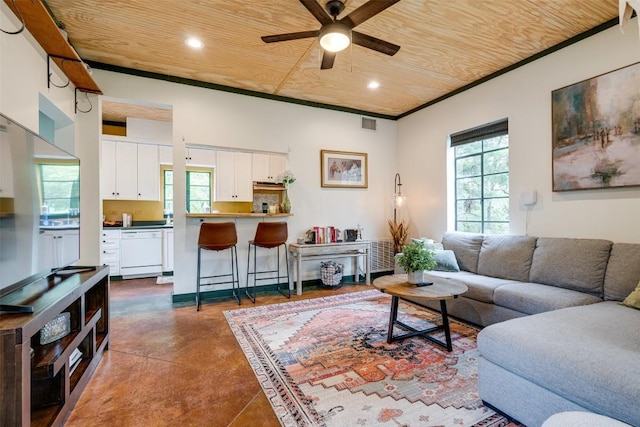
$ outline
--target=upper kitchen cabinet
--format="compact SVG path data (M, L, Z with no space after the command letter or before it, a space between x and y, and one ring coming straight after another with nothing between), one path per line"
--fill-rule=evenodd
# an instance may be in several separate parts
M159 160L160 164L169 164L169 165L173 164L173 147L168 145L160 145L158 146L159 154Z
M187 166L214 167L216 162L216 151L213 149L187 147L186 150L185 162ZM173 146L161 145L159 146L160 164L173 164Z
M215 166L216 162L216 151L213 149L186 147L186 157L185 161L188 166L194 166L211 167Z
M128 142L109 140L103 140L102 144L101 191L102 199L135 200L147 200L156 201L160 200L160 179L158 146L151 144L140 144Z
M160 201L160 196L159 154L157 145L147 144L137 144L137 200Z
M215 184L216 190L216 201L236 201L249 202L253 201L252 184L252 154L244 152L224 151L217 151L216 176Z
M274 154L253 153L252 162L252 177L253 181L264 182L274 182L280 173L284 171L286 167L286 155Z

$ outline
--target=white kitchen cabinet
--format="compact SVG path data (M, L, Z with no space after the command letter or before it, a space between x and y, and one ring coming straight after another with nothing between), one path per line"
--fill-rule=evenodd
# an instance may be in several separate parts
M151 144L139 144L130 142L103 140L102 145L101 176L101 194L103 199L112 200L151 200L156 201L160 200L160 180L158 146Z
M216 151L213 149L187 147L186 152L186 157L185 161L188 166L195 166L214 167L216 163Z
M158 146L159 154L159 163L162 164L169 164L169 165L173 164L173 147L168 145L160 145Z
M252 184L252 172L251 168L252 160L252 153L225 151L217 151L216 176L216 201L253 201Z
M112 276L120 275L120 238L121 240L120 230L103 230L101 234L101 264L109 266L109 274Z
M42 230L39 236L39 247L38 270L42 270L62 267L71 264L79 259L79 230L76 229L72 230Z
M286 167L286 155L273 154L253 153L252 156L252 177L253 181L264 182L274 182L280 173L284 171Z
M163 229L163 265L162 272L170 272L174 270L174 246L173 229Z
M149 144L137 144L137 200L160 201L160 196L159 159L158 146Z
M137 200L137 148L136 144L132 143L119 142L107 140L103 140L102 145L101 174L101 194L103 199L112 199Z

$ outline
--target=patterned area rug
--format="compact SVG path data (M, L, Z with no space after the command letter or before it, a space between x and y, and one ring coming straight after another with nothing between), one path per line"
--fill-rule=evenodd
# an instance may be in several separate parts
M466 426L499 427L509 425L508 421L483 405L477 394L477 369L476 328L451 320L452 353L422 338L414 337L387 345L386 340L391 298L377 290L367 291L260 307L225 311L225 316L283 426ZM414 327L424 328L440 321L440 314L401 301L398 319ZM395 334L405 332L396 327Z

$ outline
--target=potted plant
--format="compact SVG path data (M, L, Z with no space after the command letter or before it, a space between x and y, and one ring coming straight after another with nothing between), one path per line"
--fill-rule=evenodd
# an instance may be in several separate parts
M436 262L433 258L432 252L424 248L424 242L416 240L402 247L402 253L397 254L396 258L400 267L404 269L408 276L408 283L415 284L421 283L424 270L431 270L436 266Z

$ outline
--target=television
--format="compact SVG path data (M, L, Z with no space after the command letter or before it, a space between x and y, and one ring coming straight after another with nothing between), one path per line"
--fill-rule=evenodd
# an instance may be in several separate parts
M79 180L80 160L4 115L0 113L0 298L42 278L62 271L80 258L80 197ZM4 304L0 311L11 311Z

